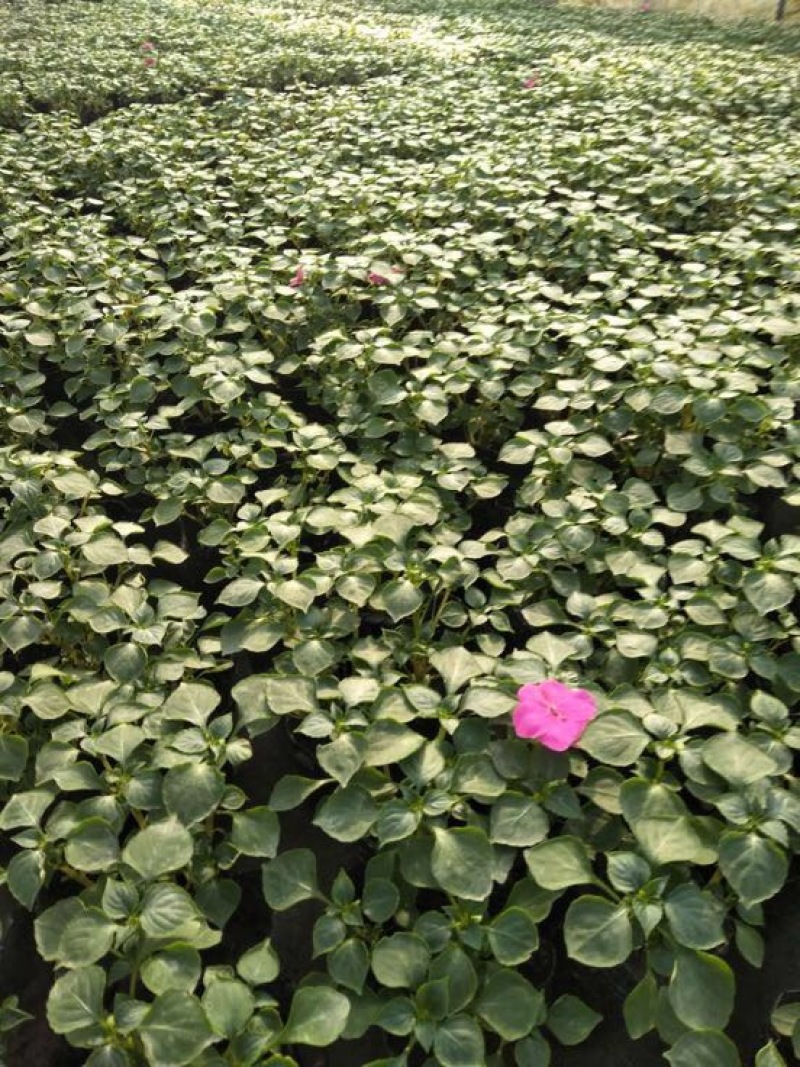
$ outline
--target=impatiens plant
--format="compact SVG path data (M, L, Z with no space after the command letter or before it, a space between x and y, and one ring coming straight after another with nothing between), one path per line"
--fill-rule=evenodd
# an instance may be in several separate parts
M800 506L798 216L796 29L484 0L247 4L63 2L8 8L0 68L0 789L2 944L0 1023L11 1063L36 1055L46 1021L53 1062L111 1067L487 1067L548 1067L583 1042L674 1067L781 1067L800 1046L796 980L779 970L790 936L800 825L795 753L800 745ZM733 1018L737 988L753 1019Z

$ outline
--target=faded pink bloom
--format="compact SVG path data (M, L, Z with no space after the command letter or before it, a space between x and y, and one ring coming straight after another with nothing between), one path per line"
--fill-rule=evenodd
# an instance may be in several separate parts
M145 52L148 51L155 51L155 46L152 41L146 40L140 46L141 51Z
M382 285L389 284L389 279L382 275L373 271L368 274L367 280L374 285Z
M529 77L522 83L524 88L528 89L537 88L540 84L540 76L538 72L533 72L531 76Z
M598 711L595 699L587 690L573 689L555 680L547 680L540 683L523 685L518 692L518 703L513 712L513 724L518 737L537 739L544 747L559 752L564 751L576 743Z
M638 10L642 13L647 13L652 11L652 4L651 0L643 0Z
M143 62L145 67L151 68L156 66L156 57L147 55L143 58Z
M303 267L299 266L293 278L288 283L291 288L299 288L304 284L305 278L305 273Z

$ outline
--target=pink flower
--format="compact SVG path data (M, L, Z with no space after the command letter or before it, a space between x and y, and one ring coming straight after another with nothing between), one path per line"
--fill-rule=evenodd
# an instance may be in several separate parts
M140 46L141 51L145 52L148 51L155 51L155 46L152 41L146 40Z
M156 66L156 57L147 55L143 58L143 62L145 67L151 68Z
M305 273L303 267L299 266L293 278L288 283L291 288L298 288L302 286L305 280Z
M538 72L533 72L533 74L529 77L522 83L524 88L528 89L537 88L540 84L540 77Z
M382 275L373 271L368 274L367 280L374 285L382 285L389 284L389 279Z
M582 689L572 689L555 680L547 680L540 683L523 685L518 692L518 703L513 712L513 721L516 734L520 737L536 739L545 747L558 752L564 751L572 746L579 740L591 719L595 717L597 710L595 698L587 691Z

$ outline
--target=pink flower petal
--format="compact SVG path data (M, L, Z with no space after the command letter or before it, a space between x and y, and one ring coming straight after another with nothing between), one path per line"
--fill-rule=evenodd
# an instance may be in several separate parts
M546 747L555 751L564 751L576 743L597 711L596 700L587 690L573 689L555 680L547 680L540 683L530 683L521 687L518 693L518 702L513 712L513 725L518 736L537 740Z
M367 279L371 284L378 285L384 285L389 283L389 279L382 275L376 272L370 272L367 277Z
M303 267L299 267L292 279L288 283L291 288L298 288L302 286L305 280L305 273Z

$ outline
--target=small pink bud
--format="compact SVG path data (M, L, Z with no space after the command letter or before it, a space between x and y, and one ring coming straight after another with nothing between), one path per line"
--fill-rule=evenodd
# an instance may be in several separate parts
M155 56L145 56L143 60L144 66L150 68L155 67L157 62Z
M389 279L378 273L373 271L368 274L367 280L374 285L382 285L389 284Z
M522 83L524 88L528 89L537 88L540 84L540 77L538 73L539 72L535 72Z
M155 51L155 45L150 41L148 40L143 42L140 46L141 51L145 52L146 51Z
M292 279L288 283L291 288L298 288L302 286L305 280L305 273L303 267L299 267Z

